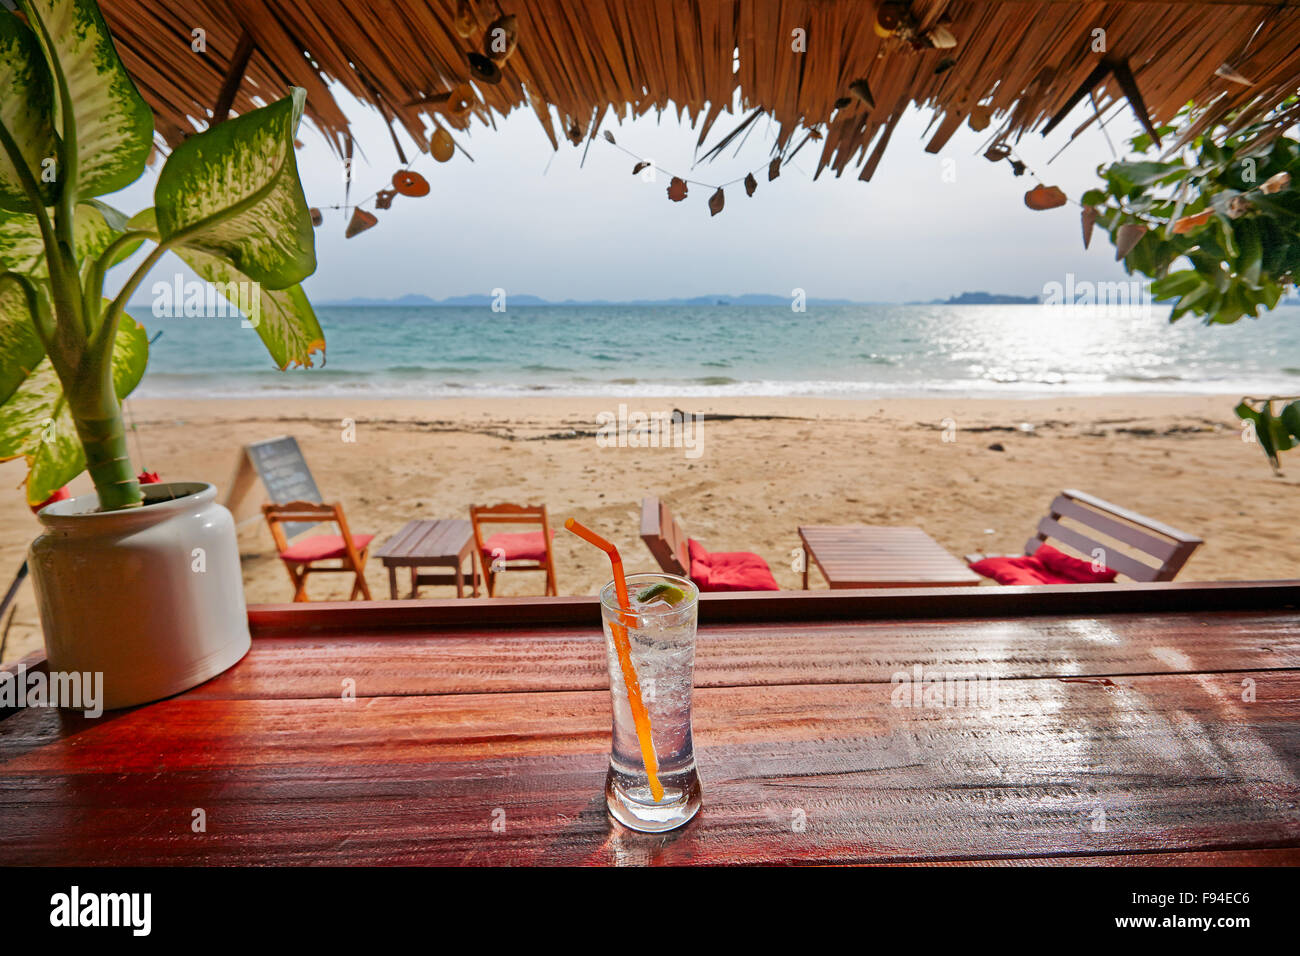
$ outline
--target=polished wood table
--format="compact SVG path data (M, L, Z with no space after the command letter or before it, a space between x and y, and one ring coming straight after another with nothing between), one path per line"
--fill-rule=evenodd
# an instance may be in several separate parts
M185 695L96 719L45 709L16 709L0 721L0 864L621 864L1042 862L1300 864L1300 581L1262 586L1146 585L706 595L702 601L694 716L705 808L685 829L647 837L610 823L602 799L611 723L604 648L592 597L253 607L254 648L235 668ZM954 703L932 681L957 674L979 678L993 697Z
M982 579L961 560L950 554L920 528L852 525L799 526L798 532L804 547L803 589L808 589L810 565L816 563L831 589L942 587L978 585Z
M398 599L397 568L409 566L411 578L410 598L418 598L421 585L454 585L458 599L464 595L464 562L469 559L473 597L479 596L479 567L470 520L462 519L416 519L408 522L376 551L375 555L388 570L391 599ZM451 573L425 574L420 572L420 567L450 566Z

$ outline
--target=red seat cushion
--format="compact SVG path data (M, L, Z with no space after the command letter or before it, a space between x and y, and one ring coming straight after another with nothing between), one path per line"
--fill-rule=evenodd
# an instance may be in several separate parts
M1073 557L1043 542L1032 555L1050 572L1069 581L1079 583L1110 583L1115 580L1118 572L1104 566L1099 570L1095 570L1092 562Z
M989 557L970 564L970 569L983 576L991 578L1000 584L1012 586L1063 583L1047 576L1042 565L1032 557Z
M342 535L330 534L309 535L279 554L283 560L298 563L302 563L346 557L346 547ZM355 548L359 553L375 536L371 534L356 534L351 537Z
M1118 573L1108 568L1094 573L1090 563L1070 556L1046 544L1041 544L1033 556L985 558L970 565L971 569L1002 584L1011 586L1028 585L1090 583L1112 583Z
M689 540L688 545L691 558L690 577L701 592L745 591L762 590L769 591L780 590L765 560L756 554L748 552L710 553L694 540Z
M493 534L484 541L483 552L484 558L489 561L499 556L505 561L516 560L531 560L544 561L546 557L546 543L541 531L530 532ZM553 540L556 531L551 530L550 534Z

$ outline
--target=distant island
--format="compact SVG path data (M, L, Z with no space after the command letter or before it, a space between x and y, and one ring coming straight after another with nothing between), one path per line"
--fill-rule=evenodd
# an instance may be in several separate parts
M1032 305L1039 304L1040 300L1038 296L1021 296L999 293L990 293L982 291L965 292L947 299L935 299L928 302L911 302L906 304L954 305Z
M571 299L556 301L529 294L507 292L507 303L515 306L790 306L791 296L751 293L736 295L707 295L677 298L616 300L600 299L583 300ZM316 305L330 307L491 307L495 298L488 294L463 295L437 299L421 294L407 294L393 298L360 297L321 301ZM953 305L976 304L1037 304L1038 298L981 292L967 292L946 300L934 300L927 302L910 302L904 304L944 304ZM895 303L875 301L866 302L840 298L807 298L807 306L884 305Z

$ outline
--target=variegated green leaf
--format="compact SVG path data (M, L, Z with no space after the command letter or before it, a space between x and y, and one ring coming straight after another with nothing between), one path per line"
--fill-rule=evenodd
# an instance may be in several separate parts
M0 408L0 461L24 456L28 462L27 497L29 505L39 504L86 469L85 456L60 383L49 360L43 359ZM113 386L120 401L137 386L144 373L148 355L148 339L145 328L128 316L123 316L118 330L113 359Z
M45 358L0 409L0 461L25 456L28 465L27 496L29 505L39 504L86 468L84 455L58 379L49 360Z
M323 362L325 347L323 331L307 298L300 285L280 290L271 290L261 287L223 260L188 248L174 250L202 278L216 285L218 291L244 314L248 322L255 323L256 331L280 370L299 365L312 367L314 353L320 353Z
M253 281L225 260L185 245L172 250L203 279L214 284L218 292L241 311L255 327L269 353L280 370L299 365L312 367L314 353L325 354L325 343L323 331L307 297L299 285L281 290L270 290ZM131 218L129 228L154 229L153 210L145 210Z
M71 108L76 133L76 156L67 159L77 164L77 193L82 198L103 195L126 187L142 176L153 140L153 114L123 67L110 34L94 0L22 0L28 15L40 24L37 34L48 56L55 61L55 90L60 72L67 87L67 102L57 103L55 130L63 130L62 110Z
M46 276L48 272L44 245L35 217L27 214L0 209L0 271L10 270L40 277ZM74 238L78 261L83 262L96 258L120 235L126 223L124 215L95 199L78 204L74 226ZM128 244L113 257L118 262L130 255L140 244L136 242Z
M44 356L44 348L35 331L34 320L29 311L27 300L18 286L12 281L0 282L0 404L4 403L31 373Z
M54 103L50 73L35 34L12 12L0 8L0 90L5 91L0 98L0 203L0 209L31 212L33 207L19 177L19 171L10 160L5 141L21 155L23 164L40 191L46 205L53 203L57 188L57 174L52 161L57 155L57 140L54 124Z
M174 150L160 173L155 195L158 228L163 242L178 243L232 263L240 272L270 289L283 289L296 284L315 271L314 235L306 202L298 177L293 140L305 96L303 89L294 88L291 95L270 105L222 123L187 139Z

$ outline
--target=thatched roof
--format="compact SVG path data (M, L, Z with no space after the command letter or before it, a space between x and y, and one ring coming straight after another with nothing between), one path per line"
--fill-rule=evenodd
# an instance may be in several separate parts
M1128 63L1149 114L1159 125L1190 100L1227 109L1256 102L1268 106L1300 88L1300 2L1015 2L999 0L919 0L890 9L911 17L912 44L906 30L884 38L875 30L880 3L861 0L473 0L474 35L462 39L454 23L459 0L99 0L125 61L157 115L159 132L172 144L209 119L227 80L234 113L279 96L289 83L307 88L308 116L342 152L348 121L328 90L333 80L423 142L431 119L455 131L521 107L533 109L553 144L594 135L608 107L618 115L676 108L706 133L740 90L744 110L765 109L779 127L779 145L799 144L804 126L823 132L819 167L871 176L896 124L911 103L934 109L931 150L937 151L975 109L975 127L990 104L995 113L985 132L993 142L1040 128L1072 97L1103 58L1094 48L1103 29L1107 62ZM473 81L466 53L483 49L484 29L502 13L517 16L518 45L497 85ZM474 106L467 114L453 115L437 98L467 81L473 84ZM1113 72L1095 90L1100 109L1127 108ZM866 78L875 107L849 97L850 83ZM958 42L951 48L928 48L923 35L941 39L944 26ZM1066 122L1070 129L1096 116L1082 106ZM205 30L206 53L191 52L193 30ZM1225 64L1250 86L1215 74ZM232 63L247 58L242 77Z

